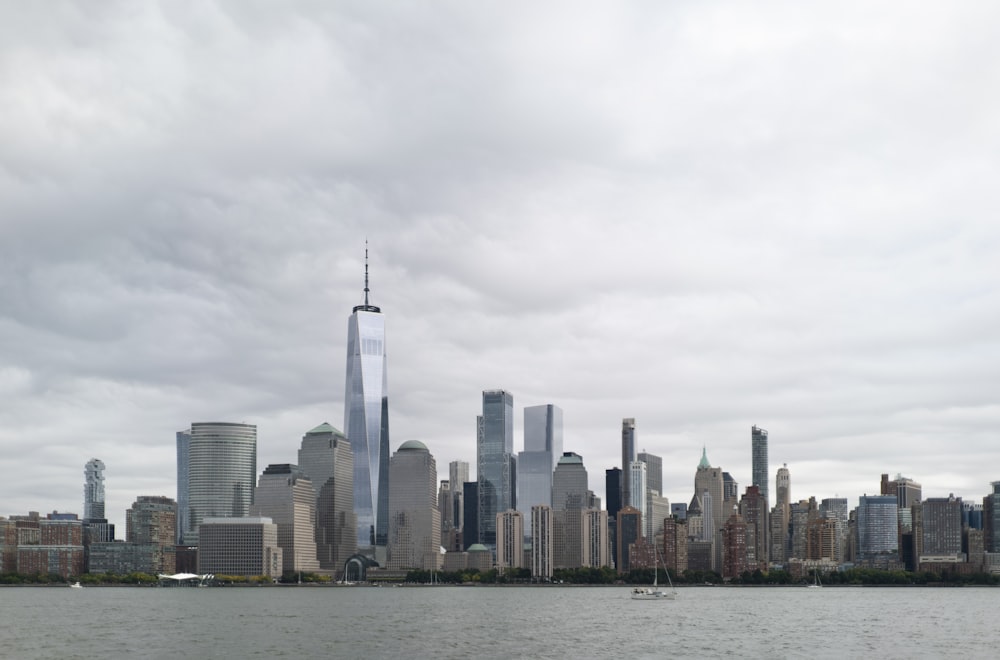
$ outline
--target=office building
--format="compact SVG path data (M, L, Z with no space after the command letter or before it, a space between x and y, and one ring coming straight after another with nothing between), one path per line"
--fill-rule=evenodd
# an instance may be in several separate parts
M461 532L463 528L465 515L465 507L464 484L469 481L469 466L468 462L462 461L452 461L449 465L449 482L451 486L452 508L452 516L453 526L456 531Z
M751 570L767 570L770 548L770 526L768 504L766 499L757 486L748 486L739 504L739 514L746 525L747 563Z
M768 484L769 480L768 463L768 432L754 425L751 432L752 456L752 485L758 487L761 495L764 499L767 507L769 507L769 493Z
M581 565L587 567L602 567L611 565L610 546L608 531L608 519L607 512L598 508L590 508L583 511L582 523L583 553Z
M700 497L702 515L704 522L704 535L702 540L713 542L712 569L721 573L722 565L722 527L729 516L724 517L724 487L723 472L720 468L712 466L707 458L707 449L703 447L703 455L697 467L694 482L695 495Z
M581 456L572 452L564 452L554 471L552 493L554 566L558 568L576 568L583 565L583 512L587 505L587 494L588 476Z
M617 519L616 541L618 546L617 553L619 560L617 567L618 573L627 573L632 569L631 555L631 547L644 542L643 535L642 516L639 510L630 506L624 506L619 512Z
M496 568L500 573L504 573L511 569L524 567L524 518L521 512L512 509L497 514L496 526L498 539L497 546Z
M496 514L516 507L516 469L513 451L513 399L509 392L502 390L487 390L482 393L482 415L477 417L477 457L479 542L494 551L496 546Z
M309 478L315 494L315 513L314 534L317 560L321 569L339 575L349 558L357 553L357 520L354 510L354 459L350 443L344 434L329 424L324 422L304 434L298 454L298 466Z
M517 508L526 517L530 515L531 507L537 504L551 505L553 471L563 452L563 412L558 406L548 404L524 408L524 451L518 453L517 462Z
M647 489L652 491L657 495L662 497L663 491L663 484L662 457L646 452L639 452L636 459L646 464L646 475Z
M536 581L546 581L552 578L553 570L553 535L552 531L553 523L551 506L543 505L534 505L531 510L531 529L532 543L530 555L531 559L531 571L532 579Z
M983 514L982 512L984 543L985 551L989 553L1000 553L1000 481L993 481L991 485L991 492L983 498Z
M849 515L848 502L846 498L826 498L820 501L820 515L835 521L835 543L834 560L838 563L846 561L847 554L846 549L847 534Z
M463 499L465 503L462 527L462 546L467 552L473 544L478 544L479 531L478 480L471 482L465 482L463 485Z
M644 516L645 526L644 535L646 539L652 543L658 535L662 533L663 529L664 520L671 516L671 506L668 499L659 495L654 489L647 488L646 493L646 504Z
M250 577L263 576L276 579L282 575L283 560L282 550L278 544L278 529L271 519L266 517L205 517L198 522L198 573ZM192 447L196 437L192 436Z
M856 523L859 559L864 559L874 555L885 554L893 554L898 552L898 539L897 500L895 495L887 495L873 496L864 495L860 497L856 515Z
M934 558L956 558L962 556L962 500L951 495L946 498L928 498L920 503L922 529L921 544L918 554L919 562L930 561Z
M897 499L898 507L902 509L908 509L915 503L921 501L922 488L920 484L897 473L896 479L890 480L888 474L883 473L881 476L880 490L882 495L895 496Z
M104 476L105 464L99 459L93 458L85 464L84 511L84 520L99 520L106 519L105 512L105 495Z
M783 524L787 526L790 521L790 508L791 502L790 479L790 473L785 463L783 466L777 470L776 477L776 505L780 508L782 516Z
M198 527L206 517L243 517L248 515L253 501L256 472L256 425L236 423L210 422L192 424L190 431L186 432L190 437L188 448L188 489L185 495L179 494L178 499L188 502L187 522L189 526L183 533L183 545L198 545Z
M316 531L316 494L311 479L295 464L273 464L268 466L260 477L255 495L255 502L250 511L253 516L270 518L277 528L277 542L282 551L282 570L284 574L300 572L315 572L321 568L317 558Z
M688 558L687 554L688 544L688 534L686 520L674 518L669 518L664 522L663 537L662 558L664 566L675 575L688 569Z
M636 460L636 426L634 418L624 418L622 422L621 443L622 461L621 465L622 471L621 497L620 500L621 506L636 506L630 499L632 491L630 480L630 466L632 462ZM645 499L644 494L642 499Z
M435 460L423 442L411 440L402 444L389 461L389 543L387 551L387 567L391 570L414 569L437 570L441 567L440 538L440 517L436 500L437 469Z
M177 517L177 503L171 498L163 496L138 496L130 509L126 511L126 541L130 543L145 544L155 544L161 546L175 546Z
M629 498L630 506L640 511L644 522L648 522L649 512L647 495L646 468L646 464L637 460L633 460L628 467L628 480L630 491ZM643 537L648 539L647 530L644 528L642 532Z
M356 523L356 544L359 552L382 562L388 534L387 517L389 489L388 474L389 450L389 424L385 320L380 308L369 303L368 257L366 246L364 303L354 307L349 319L346 366L344 430L350 443L354 465L353 482Z
M722 533L723 559L722 578L732 578L740 576L744 572L751 569L747 559L748 544L747 533L747 525L738 512L734 511L723 526Z

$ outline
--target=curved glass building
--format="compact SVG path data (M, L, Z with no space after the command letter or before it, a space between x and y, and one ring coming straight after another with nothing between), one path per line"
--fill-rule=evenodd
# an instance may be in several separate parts
M354 467L353 480L355 513L357 517L357 544L360 553L371 555L377 547L385 548L388 536L388 482L389 440L385 323L379 307L369 304L367 257L366 251L364 304L355 306L349 319L346 368L344 428L353 453Z
M253 502L254 486L256 474L256 450L257 430L255 425L236 423L193 423L189 433L188 458L187 528L183 536L184 543L188 545L198 545L198 528L204 519L210 517L248 517Z

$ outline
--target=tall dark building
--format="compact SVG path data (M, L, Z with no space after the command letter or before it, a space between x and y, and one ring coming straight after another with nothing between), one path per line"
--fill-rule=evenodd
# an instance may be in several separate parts
M466 482L462 484L463 490L463 500L470 504L464 507L463 513L462 534L462 545L464 550L468 550L470 546L479 543L479 506L471 503L478 503L478 482Z
M983 522L984 542L985 551L993 553L1000 552L1000 481L995 481L991 483L991 492L983 500L983 512L982 516Z
M631 568L629 561L629 546L642 541L643 533L642 516L639 510L629 506L625 506L619 512L617 519L617 532L616 536L617 550L617 555L620 559L616 564L619 573L627 573Z
M617 517L618 513L622 507L621 499L622 477L622 470L616 467L615 468L607 469L605 483L607 506L610 543L613 563L617 566L618 565L616 536L617 532Z
M769 499L768 480L769 476L768 467L768 435L767 431L754 425L752 429L752 481L751 485L759 488L761 495L769 507Z
M621 490L620 502L622 506L638 506L631 501L630 465L636 459L635 442L635 418L624 418L622 421L621 445L622 453L622 462L621 466L622 471Z

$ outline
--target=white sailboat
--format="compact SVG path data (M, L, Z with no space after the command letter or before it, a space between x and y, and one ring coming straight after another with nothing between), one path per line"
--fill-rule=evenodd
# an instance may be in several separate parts
M674 600L677 593L670 578L669 572L664 565L667 580L670 587L670 591L664 591L658 587L658 568L654 568L654 581L652 587L634 587L631 593L632 600ZM659 555L657 550L657 567L659 563Z
M806 585L809 588L821 588L822 586L819 580L818 575L818 571L814 570L814 583Z

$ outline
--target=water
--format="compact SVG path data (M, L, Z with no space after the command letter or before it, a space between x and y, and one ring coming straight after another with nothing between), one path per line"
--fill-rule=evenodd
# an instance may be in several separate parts
M279 658L283 657L390 658L717 658L985 658L1000 655L1000 629L993 614L1000 595L998 588L680 588L677 601L631 601L626 587L491 588L487 587L314 587L190 589L185 588L0 588L0 656L7 658Z

